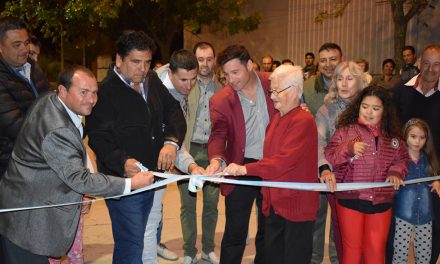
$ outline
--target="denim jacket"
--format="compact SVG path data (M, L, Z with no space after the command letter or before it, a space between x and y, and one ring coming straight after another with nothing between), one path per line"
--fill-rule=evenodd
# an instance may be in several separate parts
M432 220L432 203L429 184L430 182L414 184L399 188L401 189L396 193L395 204L395 210L394 212L395 216L400 218L412 224L419 225L426 224ZM428 165L427 158L422 154L417 164L417 166L412 160L410 163L408 173L406 180L415 179L426 177L430 177L427 170Z

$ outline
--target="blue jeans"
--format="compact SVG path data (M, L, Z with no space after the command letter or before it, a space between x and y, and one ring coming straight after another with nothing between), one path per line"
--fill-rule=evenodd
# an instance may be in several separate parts
M142 256L144 241L144 233L149 213L152 206L154 195L154 191L148 191L130 196L123 197L118 200L112 199L106 201L112 223L112 229L114 241L113 263L117 264L121 264L125 263L130 264L142 264Z

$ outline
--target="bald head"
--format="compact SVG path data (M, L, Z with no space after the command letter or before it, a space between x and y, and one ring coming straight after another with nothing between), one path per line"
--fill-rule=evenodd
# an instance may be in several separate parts
M429 89L433 87L439 80L440 76L440 45L434 44L435 45L430 45L425 48L421 60L420 71L420 75L424 84L428 86Z

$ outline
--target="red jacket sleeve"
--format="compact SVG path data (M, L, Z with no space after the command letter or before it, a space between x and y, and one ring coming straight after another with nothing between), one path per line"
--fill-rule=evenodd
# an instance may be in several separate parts
M347 139L347 134L346 132L347 128L341 128L336 130L326 147L324 153L327 160L334 166L343 165L349 163L351 158L354 156L353 149L353 141Z
M285 131L284 135L273 135L274 130L279 129L279 126L270 131L271 134L266 135L266 140L270 139L270 137L276 136L282 138L282 143L277 150L272 150L273 154L268 156L265 154L263 159L257 162L245 165L249 175L255 175L268 180L276 180L290 171L295 171L299 164L304 162L304 155L306 152L310 154L310 152L315 159L314 164L315 162L317 167L317 132L316 125L312 117L308 118L304 118L302 116L294 121L296 122L291 122ZM266 145L272 145L272 142L265 142L265 152L266 150ZM311 176L316 180L316 170Z
M224 161L228 163L226 156L226 148L228 129L228 123L227 118L224 113L224 112L219 109L219 105L217 105L216 101L211 97L210 104L211 132L208 143L208 159L210 160L216 158L220 158L224 160Z

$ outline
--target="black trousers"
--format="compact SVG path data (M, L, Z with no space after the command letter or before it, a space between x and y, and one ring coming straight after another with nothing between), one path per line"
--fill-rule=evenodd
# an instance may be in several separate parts
M5 237L0 235L0 263L9 264L24 264L28 263L37 264L49 264L49 257L40 255L34 254L16 245L10 241Z
M225 264L241 264L244 251L246 244L246 238L248 233L249 221L254 200L256 200L258 211L258 224L256 238L255 237L256 254L254 262L256 264L260 264L264 263L264 219L261 208L262 200L262 196L260 192L260 187L237 185L236 184L234 189L229 195L225 197L225 214L226 220L225 229L221 245L221 250L220 263ZM258 177L247 176L245 177L240 177L241 180L250 180L257 181L262 180ZM245 159L245 164L257 160Z
M395 221L394 212L393 212L391 221L389 229L389 232L386 245L386 249L385 264L392 264L393 257L394 251L394 245L395 227Z
M265 225L264 246L265 251L264 254L266 264L289 264L293 263L298 264L309 264L311 260L313 243L313 227L314 221L293 222L285 219L275 214L273 208L271 208L269 217L265 219L266 227Z

